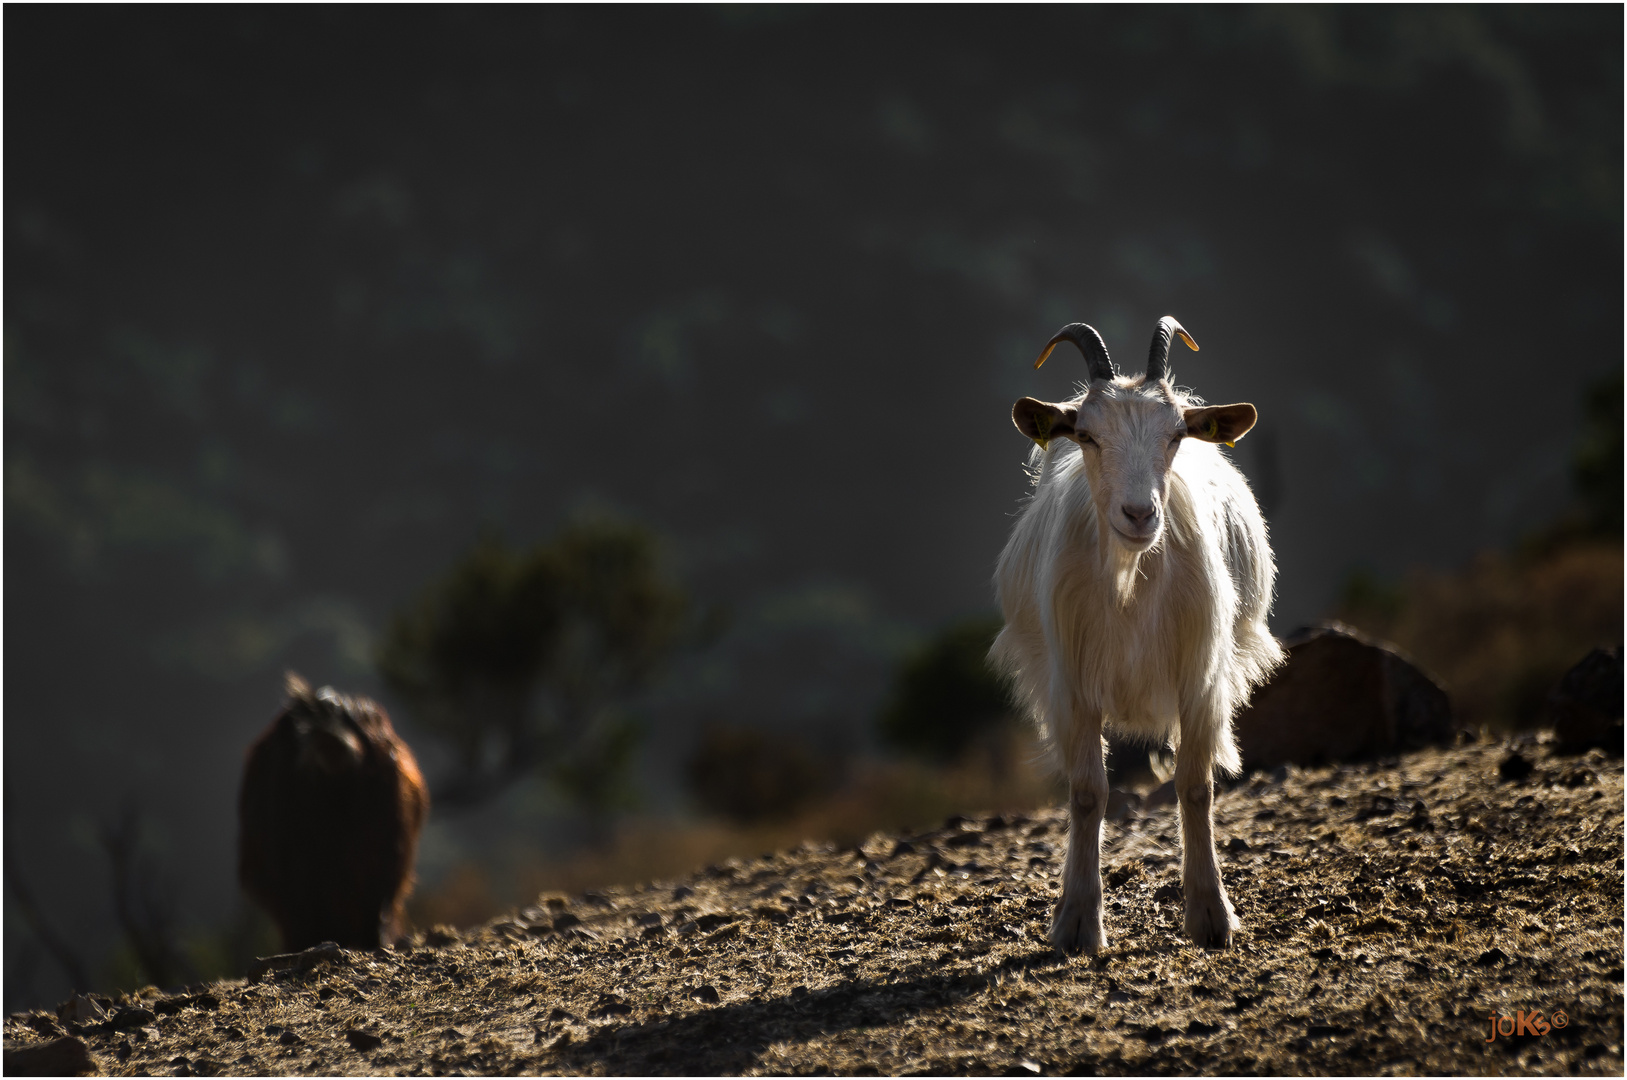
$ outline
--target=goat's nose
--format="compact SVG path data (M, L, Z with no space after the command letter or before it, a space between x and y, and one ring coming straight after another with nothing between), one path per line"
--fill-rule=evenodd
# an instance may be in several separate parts
M1156 507L1152 504L1144 504L1138 505L1126 504L1121 507L1121 512L1134 524L1138 527L1144 527L1151 523L1156 513Z

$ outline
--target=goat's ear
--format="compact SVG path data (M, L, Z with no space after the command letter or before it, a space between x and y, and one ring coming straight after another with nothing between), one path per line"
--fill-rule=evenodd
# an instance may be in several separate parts
M1072 404L1059 406L1025 396L1013 406L1012 419L1018 429L1045 450L1053 437L1074 435L1077 416L1077 406Z
M1191 437L1210 442L1223 442L1230 447L1254 426L1257 420L1257 410L1251 403L1234 404L1186 409L1183 415L1187 425L1187 434Z

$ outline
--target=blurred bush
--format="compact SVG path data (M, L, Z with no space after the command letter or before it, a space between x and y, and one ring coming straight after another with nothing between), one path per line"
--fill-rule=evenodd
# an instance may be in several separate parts
M996 733L1010 721L1016 711L1007 681L988 664L987 654L1004 622L997 616L974 616L949 625L903 661L878 723L882 740L889 746L939 762L957 760L976 740Z
M459 772L433 787L438 806L469 804L488 799L519 778L539 772L578 805L596 812L627 803L624 773L642 732L628 711L630 699L650 681L687 635L692 605L686 594L663 570L656 536L638 524L599 516L570 523L553 541L515 552L490 536L390 620L378 657L379 671L418 721L453 749Z
M990 812L1028 812L1056 804L1064 792L1043 760L1032 730L1013 724L983 737L1001 745L993 754L971 753L947 766L921 760L857 761L837 788L786 819L740 823L721 818L694 823L644 817L623 818L608 841L561 861L531 859L520 869L518 895L531 896L550 891L575 893L587 888L665 880L686 875L707 864L791 848L805 842L855 846L878 834L938 826L948 815Z
M718 724L708 725L684 767L690 796L705 813L743 826L762 821L784 821L833 791L839 774L836 762L816 751L798 736Z

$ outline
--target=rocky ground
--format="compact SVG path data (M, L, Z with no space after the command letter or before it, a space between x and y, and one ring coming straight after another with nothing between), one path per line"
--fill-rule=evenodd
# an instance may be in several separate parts
M686 880L554 898L470 932L435 931L399 948L368 953L314 952L268 963L258 976L175 992L74 1000L57 1012L14 1015L5 1021L6 1073L98 1068L112 1074L703 1074L1528 1073L1621 1075L1623 1068L1623 783L1620 757L1560 755L1530 740L1420 752L1397 761L1260 775L1216 797L1224 875L1244 926L1230 952L1202 952L1179 937L1178 827L1172 806L1114 804L1119 820L1107 826L1108 949L1096 959L1054 956L1044 938L1067 832L1063 813L956 820L922 836L873 838L856 850L814 846L708 868ZM1488 1042L1494 1012L1517 1034Z

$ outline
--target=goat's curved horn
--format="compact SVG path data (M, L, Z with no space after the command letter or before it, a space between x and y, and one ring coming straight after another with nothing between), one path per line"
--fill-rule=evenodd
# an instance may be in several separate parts
M1199 346L1182 326L1171 316L1164 316L1159 321L1153 337L1148 359L1145 378L1147 382L1155 382L1165 378L1169 375L1168 358L1173 337L1177 335L1192 351L1198 351Z
M1088 324L1079 322L1068 324L1049 340L1034 364L1034 368L1039 369L1059 342L1068 341L1074 343L1086 359L1091 381L1116 378L1118 374L1099 333Z

